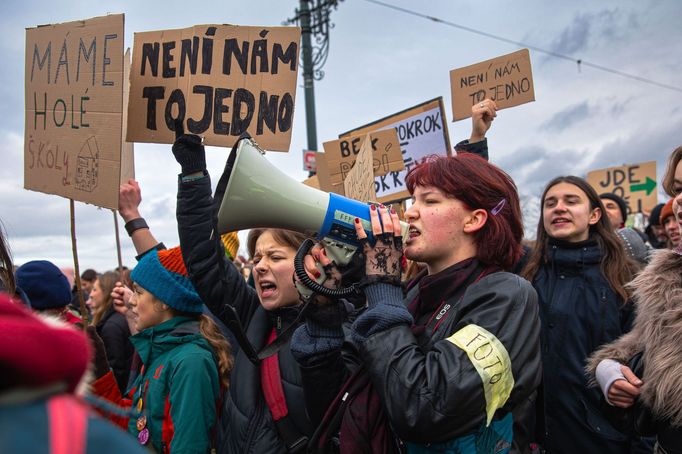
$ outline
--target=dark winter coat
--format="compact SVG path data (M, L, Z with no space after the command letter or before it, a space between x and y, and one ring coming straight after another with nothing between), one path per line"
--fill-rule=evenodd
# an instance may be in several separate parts
M113 371L118 386L121 393L125 392L127 388L133 354L134 350L130 340L131 335L127 321L123 315L115 311L112 306L105 314L97 326L98 335L102 338L109 363Z
M196 290L213 314L226 323L229 319L225 310L225 301L235 308L250 342L257 351L264 346L273 328L279 333L293 321L299 309L291 308L268 312L261 306L255 290L247 284L242 276L227 259L218 235L211 235L216 226L210 180L207 176L198 180L179 183L177 214L180 242L186 267ZM251 362L241 349L235 358L228 395L224 404L218 430L218 452L239 454L258 453L286 453L286 447L275 425L262 390L260 368ZM287 342L277 354L283 390L291 421L297 432L304 436L311 436L314 427L306 415L300 369L293 357Z
M508 452L511 442L511 414L539 386L541 375L539 334L540 330L536 294L529 282L507 272L493 272L450 294L439 288L430 292L436 304L418 311L414 320L407 310L419 298L426 299L420 286L414 286L403 301L393 298L375 298L383 292L393 292L387 284L374 284L383 287L375 296L373 286L367 287L369 308L354 321L351 334L374 387L380 396L388 419L396 435L417 452L480 452ZM300 361L306 365L306 377L314 371L319 383L307 385L321 389L339 381L335 377L341 367L341 357L330 351L323 352L329 343L324 336L315 335L321 330L308 320L305 329L299 328L294 338L294 348ZM321 368L326 363L328 368L326 384ZM318 346L317 351L310 351L309 345ZM481 276L480 269L472 277Z
M541 267L534 279L533 284L538 293L542 323L542 345L543 379L542 392L538 400L538 435L544 447L553 453L595 453L603 454L628 452L629 438L612 427L599 411L600 390L588 387L588 379L584 371L587 359L600 346L614 340L630 330L633 317L632 304L624 301L612 290L599 269L603 254L595 240L589 240L579 243L551 241L548 247L548 263Z
M669 453L682 453L682 343L680 339L682 332L682 256L667 249L655 253L650 263L630 285L633 290L633 298L636 304L637 314L632 331L600 349L590 358L589 369L592 375L600 361L604 359L612 359L625 364L636 354L641 352L644 372L641 376L643 383L639 400L647 411L653 416L653 423L648 432L640 435L657 435L659 444Z

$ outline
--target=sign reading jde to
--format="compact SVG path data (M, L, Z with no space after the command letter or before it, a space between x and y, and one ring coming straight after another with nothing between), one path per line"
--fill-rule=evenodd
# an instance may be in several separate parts
M130 95L128 141L173 143L175 122L180 120L188 133L205 136L205 144L231 147L241 134L248 131L261 147L269 150L288 151L291 137L299 54L300 27L251 27L228 25L199 25L192 28L135 33Z
M651 161L643 163L633 164L590 171L587 175L587 180L599 194L607 192L611 192L623 198L628 204L630 213L638 213L651 210L657 204L656 181L656 161Z

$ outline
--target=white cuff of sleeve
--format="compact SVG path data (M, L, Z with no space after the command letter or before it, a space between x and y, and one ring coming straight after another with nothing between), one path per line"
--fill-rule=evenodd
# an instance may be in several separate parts
M604 396L609 405L613 405L608 398L608 391L611 386L616 380L625 379L625 378L621 371L621 364L615 360L609 359L605 359L600 362L596 369L595 375Z

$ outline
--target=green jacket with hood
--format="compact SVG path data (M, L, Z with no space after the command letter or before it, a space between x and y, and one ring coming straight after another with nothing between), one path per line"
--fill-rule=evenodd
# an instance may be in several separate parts
M111 401L132 404L132 411L136 415L140 397L143 402L142 412L146 417L146 427L149 431L149 443L158 452L205 453L210 451L220 391L220 386L216 359L212 348L199 331L199 322L187 317L179 316L153 327L149 328L131 337L131 341L139 354L144 365L127 393L127 399L116 398L117 391L111 373L94 383L95 392ZM131 417L127 423L128 431L138 437L137 417Z

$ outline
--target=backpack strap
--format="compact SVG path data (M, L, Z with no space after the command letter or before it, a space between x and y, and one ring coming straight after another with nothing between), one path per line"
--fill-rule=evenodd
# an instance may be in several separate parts
M261 360L261 385L265 399L280 436L287 447L287 451L291 453L302 452L306 449L308 442L308 438L297 430L290 418L282 384L278 358L278 352ZM277 337L276 330L273 328L268 339L268 344L273 343Z
M72 396L67 394L61 394L53 397L48 400L47 405L49 426L50 454L84 454L86 451L86 443L88 412L87 408Z

